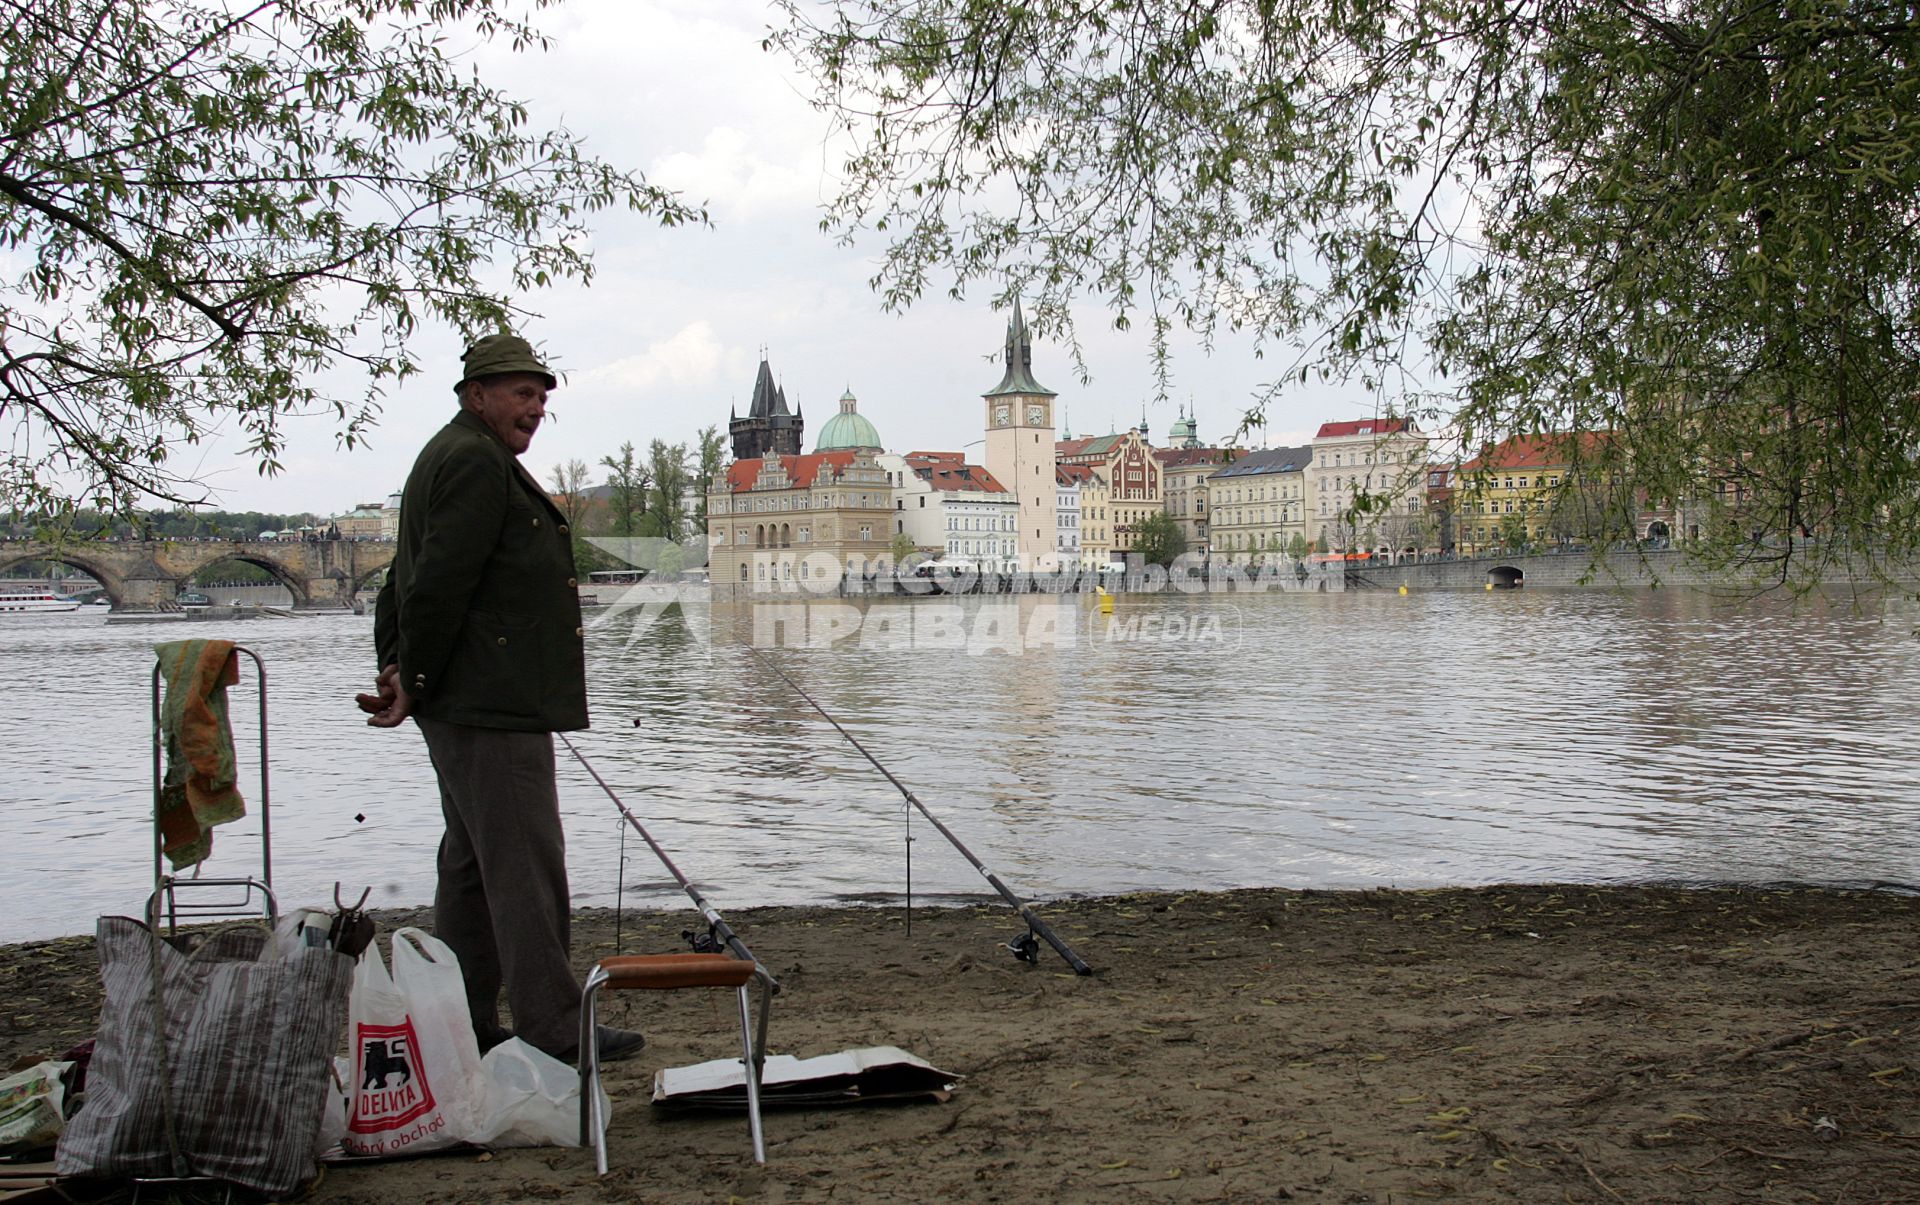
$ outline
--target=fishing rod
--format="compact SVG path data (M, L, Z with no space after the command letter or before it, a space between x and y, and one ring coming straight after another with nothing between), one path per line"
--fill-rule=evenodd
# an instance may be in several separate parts
M1009 948L1022 960L1031 961L1036 950L1032 938L1037 935L1053 947L1078 975L1092 975L1092 968L1021 899L935 816L917 796L896 777L850 732L775 661L761 650L749 644L744 646L784 681L852 744L936 829L994 888L1005 901L1016 910L1029 926L1029 932L1021 942L1009 943Z
M656 856L689 897L708 923L711 935L722 942L739 958L765 968L688 878L678 868L667 853L654 839L624 802L564 733L557 733L559 738L616 806L629 824L654 852ZM778 983L768 972L768 979L773 989L778 990Z

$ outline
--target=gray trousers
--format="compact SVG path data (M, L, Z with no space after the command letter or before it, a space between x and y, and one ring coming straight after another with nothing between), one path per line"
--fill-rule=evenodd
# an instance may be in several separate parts
M475 1034L483 1049L509 1036L499 1018L499 995L504 985L516 1035L552 1055L567 1058L577 1045L581 988L570 967L570 905L563 832L558 809L552 736L547 733L488 729L416 717L438 778L445 828L438 852L434 930L461 962Z

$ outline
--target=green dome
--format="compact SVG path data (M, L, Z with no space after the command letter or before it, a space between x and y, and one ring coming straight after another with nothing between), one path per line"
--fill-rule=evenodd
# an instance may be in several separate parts
M850 390L840 398L841 410L825 423L817 438L815 451L820 452L861 448L879 449L883 447L876 429L870 421L856 411L854 398Z

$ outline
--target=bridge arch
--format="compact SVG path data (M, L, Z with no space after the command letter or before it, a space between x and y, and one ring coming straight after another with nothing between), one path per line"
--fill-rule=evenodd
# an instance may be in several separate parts
M1516 589L1524 586L1524 570L1511 565L1499 565L1487 570L1487 577L1491 585L1497 589Z
M87 556L83 551L75 551L63 546L47 546L28 551L0 550L0 573L24 562L34 562L62 564L86 573L97 581L115 608L122 605L124 593L121 576L109 567L109 563L100 558Z
M267 571L277 583L289 590L294 608L312 606L310 583L278 559L263 552L252 551L246 544L223 545L219 555L205 558L180 581L184 583L209 568L228 561L249 565ZM260 545L263 549L272 546Z

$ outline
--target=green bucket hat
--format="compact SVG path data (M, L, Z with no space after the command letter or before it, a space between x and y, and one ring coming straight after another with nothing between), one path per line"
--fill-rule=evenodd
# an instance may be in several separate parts
M548 389L557 388L557 378L539 359L528 341L512 334L499 333L482 337L470 345L462 354L463 374L454 387L456 393L469 381L490 376L512 373L531 373L544 378Z

